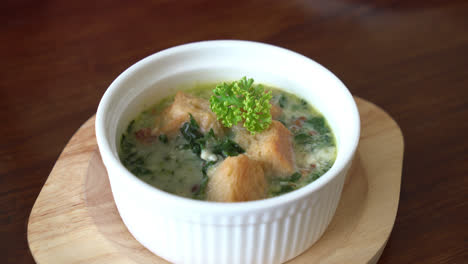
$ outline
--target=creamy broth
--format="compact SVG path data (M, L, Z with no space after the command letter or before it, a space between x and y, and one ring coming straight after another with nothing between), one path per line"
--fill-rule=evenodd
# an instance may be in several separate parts
M247 146L235 141L238 129L226 129L224 135L217 135L212 132L204 133L197 139L203 142L200 148L197 142L188 142L187 137L182 133L183 128L174 136L169 137L164 134L154 135L153 131L154 125L158 118L163 112L175 100L173 96L164 99L141 113L128 126L126 132L122 135L119 153L120 159L126 168L143 181L164 191L184 197L205 200L206 196L205 190L207 182L210 178L210 171L214 170L221 162L229 156L235 156L246 151ZM316 180L331 168L335 160L337 150L333 133L322 114L317 111L306 101L294 95L273 87L265 87L273 93L271 104L279 108L281 113L273 118L283 124L292 134L292 148L294 153L295 171L286 177L275 177L275 175L265 175L267 184L263 198L269 198L289 192L304 186ZM205 99L210 97L215 84L208 84L185 92ZM186 132L193 128L190 121L184 124Z

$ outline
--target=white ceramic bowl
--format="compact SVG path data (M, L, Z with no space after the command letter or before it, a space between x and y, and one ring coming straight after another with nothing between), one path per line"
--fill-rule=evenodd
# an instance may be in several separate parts
M205 41L178 46L154 54L136 63L121 74L106 91L98 107L96 122L96 136L102 158L108 173L114 199L122 219L135 238L149 250L169 261L177 263L243 263L282 263L302 253L321 237L333 216L339 201L345 177L358 143L360 127L359 114L353 98L342 82L329 71L309 58L285 49L266 44L244 41ZM120 162L118 156L118 142L128 123L142 110L179 89L189 88L199 83L236 80L244 76L254 78L256 82L275 86L294 93L307 100L325 115L336 137L338 150L336 161L330 170L315 182L293 192L273 198L258 201L235 203L219 203L194 200L180 197L158 190L135 177Z

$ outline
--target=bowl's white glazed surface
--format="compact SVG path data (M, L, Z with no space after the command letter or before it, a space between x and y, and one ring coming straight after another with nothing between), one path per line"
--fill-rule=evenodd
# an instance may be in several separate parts
M154 253L172 262L180 263L282 263L300 254L320 238L333 216L339 200L345 177L358 143L360 123L357 108L351 95L344 85L332 73L312 60L291 51L265 44L242 41L206 41L179 46L159 52L140 61L125 71L110 85L99 105L96 121L96 135L101 155L108 173L114 198L121 217L131 233L137 240ZM337 158L332 168L318 180L296 191L277 197L258 201L237 203L219 203L191 200L163 192L141 181L124 168L118 158L118 144L121 135L130 121L144 109L180 89L190 88L201 83L237 80L244 76L254 78L256 82L271 85L294 93L307 100L325 115L336 137L338 150Z

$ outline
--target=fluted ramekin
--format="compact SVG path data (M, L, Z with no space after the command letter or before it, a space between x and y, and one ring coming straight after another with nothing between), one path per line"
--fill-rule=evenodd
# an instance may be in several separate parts
M100 152L108 174L114 199L121 217L128 229L141 244L164 259L176 263L282 263L302 253L320 238L334 215L341 194L344 181L359 140L360 124L358 111L350 92L338 78L325 68L312 60L297 53L273 45L244 41L206 41L177 46L154 54L138 62L126 70L109 86L98 107L96 122L96 136ZM136 117L139 112L166 96L174 94L176 90L189 88L202 83L236 80L244 76L254 78L256 82L275 86L296 94L310 102L326 117L336 137L338 151L336 161L330 170L316 181L298 190L276 197L257 201L234 203L219 203L193 200L176 196L159 190L145 183L130 173L120 162L118 156L118 142L129 121Z

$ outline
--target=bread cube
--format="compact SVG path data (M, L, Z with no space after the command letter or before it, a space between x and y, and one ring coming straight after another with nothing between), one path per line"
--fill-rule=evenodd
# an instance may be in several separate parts
M280 121L273 120L270 126L267 130L261 132L254 135L238 125L235 129L237 132L234 140L242 147L246 150L246 154L251 158L262 162L262 164L265 174L270 177L279 177L281 178L288 177L296 171L293 147L292 142L292 134Z
M250 159L246 155L242 154L237 156L227 157L220 165L209 172L210 178L208 182L206 193L207 195L207 200L219 202L238 202L262 199L264 197L266 189L266 181L261 164L257 161Z
M170 137L172 137L176 135L180 128L184 123L189 121L189 115L190 113L199 125L202 133L209 132L212 128L216 135L223 135L224 133L222 125L218 122L215 113L211 112L209 101L198 97L187 94L183 92L179 91L176 95L173 103L167 108L164 111L156 121L156 125L152 132L153 135L164 134Z
M272 103L271 106L270 112L272 117L272 119L277 120L281 115L283 111L282 108L277 105Z

